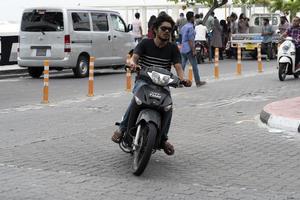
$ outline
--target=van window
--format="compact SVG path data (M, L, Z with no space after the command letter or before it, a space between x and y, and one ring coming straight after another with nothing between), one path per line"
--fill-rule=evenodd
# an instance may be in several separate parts
M112 21L112 23L114 30L124 32L126 32L126 27L125 23L121 17L117 15L111 15Z
M75 31L90 31L90 22L89 15L88 13L78 12L74 12L72 13L73 29Z
M42 32L53 31L64 31L63 14L62 12L48 12L44 10L34 10L31 12L27 12L23 13L21 25L21 31L33 32L37 32L44 31Z
M265 17L256 17L254 20L254 24L257 26L262 26L263 24L263 20ZM274 18L273 16L271 21L271 17L267 17L269 19L269 23L274 26L278 25L279 22L277 17L274 16Z
M107 31L109 30L108 23L107 14L101 13L91 13L93 26L93 30L96 31Z

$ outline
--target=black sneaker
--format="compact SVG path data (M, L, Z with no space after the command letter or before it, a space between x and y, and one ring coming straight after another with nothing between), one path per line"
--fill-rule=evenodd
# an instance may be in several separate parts
M200 81L196 83L196 86L199 87L206 84L206 81Z

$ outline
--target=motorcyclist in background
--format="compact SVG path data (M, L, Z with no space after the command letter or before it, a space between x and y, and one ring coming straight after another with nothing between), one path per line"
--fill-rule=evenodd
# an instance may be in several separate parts
M292 26L289 28L287 30L283 35L283 37L291 37L293 38L296 50L296 57L295 66L297 66L299 62L300 58L300 18L295 16L292 22Z

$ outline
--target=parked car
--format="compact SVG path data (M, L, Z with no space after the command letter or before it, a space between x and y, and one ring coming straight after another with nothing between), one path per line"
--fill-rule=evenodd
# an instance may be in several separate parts
M32 77L37 78L41 76L43 72L43 60L49 60L50 65L50 69L54 69L61 70L67 68L72 68L74 73L75 77L84 77L88 76L89 60L91 56L95 57L95 68L112 67L117 67L125 64L126 56L128 52L134 48L136 44L133 37L129 32L130 30L126 25L119 13L114 11L101 10L94 8L85 8L39 7L25 9L22 16L19 38L19 47L18 62L19 66L28 68L28 72Z

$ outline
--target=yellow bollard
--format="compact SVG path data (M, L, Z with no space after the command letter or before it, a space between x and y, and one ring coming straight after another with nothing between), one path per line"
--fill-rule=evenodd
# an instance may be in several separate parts
M42 103L47 104L49 103L48 96L49 98L49 93L48 95L49 89L48 90L49 82L49 62L48 60L44 60L44 83L43 94L43 98Z
M241 61L242 56L241 53L241 47L238 43L237 56L237 68L236 69L237 75L241 75L242 68Z
M258 72L261 73L262 71L263 65L262 67L261 53L261 44L258 44L257 48L257 52L258 66Z
M215 54L214 58L215 56L214 63L214 73L215 79L219 79L219 48L215 48Z
M126 91L129 92L131 91L131 84L132 86L131 81L132 83L131 77L131 73L130 69L127 68L126 73Z
M190 63L189 68L188 77L191 82L193 79L193 73L192 66Z
M88 96L90 97L94 96L94 67L95 57L90 57L89 68L89 77L88 92Z

